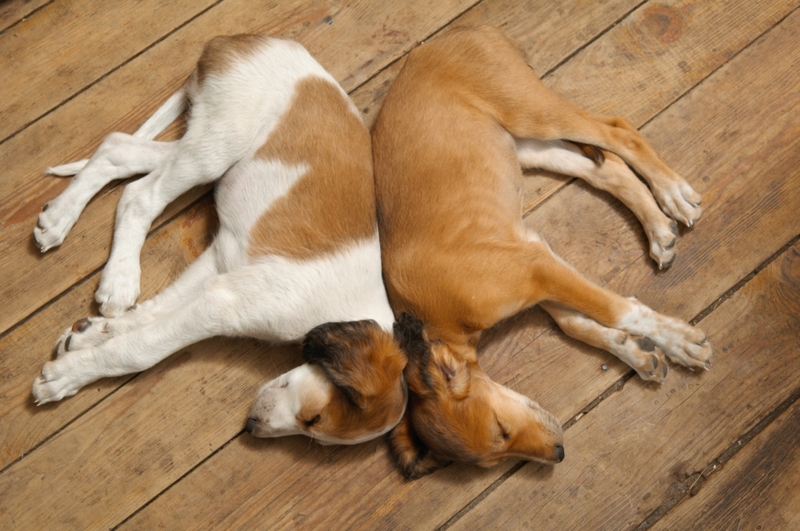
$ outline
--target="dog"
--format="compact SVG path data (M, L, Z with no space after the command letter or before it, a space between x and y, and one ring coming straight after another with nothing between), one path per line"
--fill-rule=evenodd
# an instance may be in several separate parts
M700 197L687 182L666 166L639 132L622 118L598 116L581 110L548 90L532 71L514 44L496 28L454 30L414 49L389 91L373 129L373 154L384 277L393 311L402 317L395 326L395 338L409 357L405 372L411 400L403 420L390 434L391 447L405 475L416 478L454 460L489 467L507 458L556 463L564 459L563 432L558 420L530 399L491 380L477 365L476 346L483 330L532 305L540 304L568 335L615 354L647 381L662 382L668 373L664 358L688 367L709 368L712 351L704 333L682 321L659 314L634 299L627 299L590 282L553 253L541 236L523 226L521 212L522 168L535 167L575 176L617 197L637 215L649 238L650 254L662 269L673 263L678 221L690 227L701 217ZM640 181L626 163L642 174L648 185Z
M187 82L133 135L111 133L90 159L49 169L51 174L76 176L62 194L44 207L33 235L42 252L61 244L89 200L110 181L145 173L144 177L127 185L118 204L112 249L95 297L104 316L80 319L57 340L57 359L47 362L33 384L33 396L39 405L72 395L95 379L143 371L185 346L216 335L254 337L274 341L302 340L304 363L261 387L246 423L246 430L258 438L305 434L324 444L354 444L383 435L400 421L408 399L402 371L407 361L392 337L393 316L382 281L369 133L352 101L332 77L298 43L254 35L216 37L208 43ZM219 231L209 248L167 290L129 310L139 295L139 256L148 228L164 207L191 187L215 181ZM175 143L151 140L191 104L185 135Z

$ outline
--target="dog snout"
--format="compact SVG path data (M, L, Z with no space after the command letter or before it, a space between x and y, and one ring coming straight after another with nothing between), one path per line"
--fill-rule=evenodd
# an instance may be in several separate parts
M563 461L565 455L564 448L562 444L556 444L555 447L557 459L558 464L559 463Z
M253 417L249 417L246 424L245 429L247 433L252 434L256 427L258 420L258 419ZM563 455L563 450L562 453Z

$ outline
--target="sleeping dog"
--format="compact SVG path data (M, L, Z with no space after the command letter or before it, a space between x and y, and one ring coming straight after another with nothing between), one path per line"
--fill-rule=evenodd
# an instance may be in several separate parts
M489 27L453 31L413 50L388 94L373 129L373 153L384 278L395 315L408 312L396 325L395 336L409 357L406 373L410 394L409 410L390 436L395 455L407 476L417 477L453 460L489 466L509 457L555 463L565 458L561 423L532 400L492 381L478 366L475 349L482 331L529 306L539 303L568 335L613 353L636 370L644 380L662 382L668 372L664 357L684 366L708 368L712 352L704 333L684 322L657 313L634 299L627 299L590 282L553 253L541 236L523 226L521 212L522 167L535 167L579 177L617 197L637 215L649 238L650 254L662 269L675 259L676 220L690 227L701 216L700 197L689 184L664 164L644 138L624 119L592 115L565 101L546 88L528 66L515 46L498 30ZM645 177L645 186L625 163Z
M111 133L90 159L50 169L51 174L76 175L66 190L42 211L33 235L42 252L61 244L89 200L111 180L146 174L126 187L118 205L113 246L96 295L103 316L80 319L57 341L57 359L47 362L32 386L37 405L59 400L97 379L145 370L183 347L215 335L244 336L283 341L303 339L304 364L261 387L247 422L247 430L255 436L270 437L304 433L323 443L355 443L378 437L394 427L403 414L407 400L402 371L407 361L391 337L393 317L382 281L369 134L356 108L333 78L297 43L251 35L214 38L206 47L188 81L133 135ZM167 204L192 187L217 180L216 203L221 227L211 245L167 290L129 310L139 295L139 255L150 225ZM175 143L151 140L191 104L186 134Z

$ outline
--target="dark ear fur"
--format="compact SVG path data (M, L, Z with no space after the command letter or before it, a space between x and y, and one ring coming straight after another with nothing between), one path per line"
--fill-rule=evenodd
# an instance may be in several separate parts
M451 464L450 462L436 457L419 438L414 431L409 410L407 409L400 422L388 435L390 447L398 465L406 478L411 479L416 479Z
M395 323L393 329L395 338L400 348L407 356L409 369L416 369L418 373L421 377L427 389L434 389L434 384L427 369L429 364L431 355L430 346L424 335L424 327L422 321L407 313L403 313ZM416 389L417 392L421 392L421 389Z
M319 365L324 371L328 377L344 394L347 399L356 406L363 409L365 405L364 397L355 384L360 376L363 369L358 367L364 363L363 355L365 350L371 347L371 341L370 330L378 326L376 322L371 320L349 322L327 323L316 327L309 332L304 339L302 351L304 360L309 363Z

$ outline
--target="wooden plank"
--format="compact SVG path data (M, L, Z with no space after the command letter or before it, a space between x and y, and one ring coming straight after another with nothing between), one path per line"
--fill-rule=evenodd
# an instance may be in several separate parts
M674 484L701 470L796 389L800 373L800 358L796 357L800 314L800 243L772 263L702 322L710 336L718 339L714 369L701 375L674 371L661 389L634 379L627 383L623 391L609 397L567 432L568 459L553 469L527 464L453 525L452 529L510 528L565 529L632 529L665 500Z
M0 126L0 141L4 140L106 74L205 9L214 4L216 0L170 3L148 0L140 2L113 3L80 0L69 2L53 2L13 28L0 35L0 54L5 82L0 85L0 112L3 116Z
M53 0L8 0L0 4L0 32L19 22L39 8Z
M800 528L800 490L798 483L800 472L800 403L796 402L791 408L780 416L738 454L722 469L717 471L697 495L684 501L653 526L652 530L700 530L717 529L790 530Z
M706 217L694 231L707 224L705 245L700 237L683 237L679 266L695 273L690 276L676 269L656 277L646 256L643 235L632 215L617 203L582 186L572 186L535 211L527 222L545 234L559 251L591 277L614 286L620 291L631 293L618 278L642 285L662 279L658 287L645 293L650 299L669 287L657 308L689 319L704 308L708 299L718 297L787 241L786 234L795 235L800 226L792 205L799 192L797 186L780 177L797 166L794 136L783 132L792 130L793 102L784 95L796 93L788 68L793 56L775 66L763 60L792 39L761 45L761 55L738 63L745 72L758 62L763 67L743 80L740 70L721 71L697 90L704 98L689 96L679 113L695 119L656 144L657 149L671 149L669 142L680 144L686 156L702 169L709 159L721 166L705 184L699 177L696 184L713 195L720 188L733 188L727 173L733 167L720 164L730 151L753 159L747 171L737 170L739 194L714 196L720 203L709 203ZM247 436L230 444L125 524L133 528L182 525L202 526L211 521L230 526L259 525L273 527L292 527L301 515L303 524L323 526L332 524L362 528L436 526L443 523L512 465L505 465L488 471L469 467L452 467L415 482L404 482L385 457L372 459L373 449L335 448L316 459L296 463L289 471L273 467L269 454L248 453ZM626 370L611 358L552 332L539 312L533 311L520 316L516 322L507 323L509 335L499 332L481 353L481 364L495 378L536 399L565 421ZM748 109L737 117L736 126L752 133L723 143L708 136L708 130L724 129L729 117L709 102L718 98L720 88L740 80L732 94L755 102L773 98L781 101L765 118L776 121L775 127L765 128L761 142L776 148L776 158L756 159L753 140L761 135L761 122L765 117ZM749 256L726 263L716 257L729 252L715 243L740 230L718 214L729 209L744 215L739 227L751 227L733 238ZM242 495L214 502L214 477L247 477L236 488ZM767 217L757 211L759 196L784 197L780 208L770 210ZM675 117L650 123L645 133L675 129ZM786 227L781 232L763 233L765 224ZM734 106L738 101L724 100L719 105ZM772 177L752 186L762 175ZM718 275L708 291L703 286ZM610 365L608 372L600 370L603 363ZM349 465L369 458L368 464ZM780 65L773 75L764 72ZM740 193L755 188L754 195ZM652 388L644 391L653 400ZM693 167L683 166L689 176Z
M46 166L89 156L105 136L114 131L133 131L186 78L209 36L223 33L256 32L293 37L305 44L326 68L350 90L399 56L411 46L466 9L476 0L455 0L437 3L432 8L422 0L399 4L381 3L345 5L299 0L277 3L230 0L217 6L95 85L0 146L0 163L9 177L0 181L0 197L4 198L0 212L0 274L7 280L0 288L0 298L6 302L0 318L0 331L4 331L80 279L101 266L107 256L114 210L120 193L118 186L104 192L89 205L61 248L41 255L36 249L30 234L41 208L65 188L68 181L40 174ZM185 204L186 199L180 199L173 212ZM343 53L347 48L358 49L358 53ZM423 21L413 14L426 13Z

